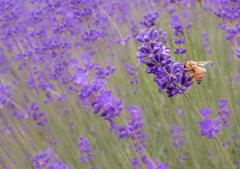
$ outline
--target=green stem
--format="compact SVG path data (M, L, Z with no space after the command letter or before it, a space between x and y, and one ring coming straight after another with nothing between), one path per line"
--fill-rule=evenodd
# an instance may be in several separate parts
M179 9L180 11L183 24L184 32L184 36L186 44L187 52L186 51L187 55L187 59L190 60L191 60L191 56L190 51L188 40L186 26L185 25L184 18L182 12L181 5L179 5Z
M183 94L184 96L193 108L198 114L199 116L200 114L200 116L204 121L204 117L203 117L195 106L188 97L185 93L184 91ZM232 168L232 165L233 167L233 169L235 169L233 165L227 154L221 144L218 138L217 139L218 145L220 146L221 150L224 154L228 161ZM169 73L163 68L161 69L166 73L168 77L170 77ZM174 84L179 88L181 87L174 81ZM161 65L155 60L155 63L159 66Z
M3 155L3 160L4 158L5 162L6 160L10 168L11 165L11 168L14 168L14 166L12 162L10 160L6 155L4 151L3 152L2 148L0 148L0 153L2 157Z
M216 139L217 143L221 149L221 150L223 153L225 157L230 165L232 169L236 169L235 168L232 162L226 152L224 148L223 148L221 143L219 139L217 137Z
M200 114L198 110L195 106L191 101L187 95L186 95L184 91L183 94L184 96L194 109L203 120L204 120L204 117Z
M5 117L12 127L15 134L16 134L17 138L19 138L19 139L23 145L24 145L31 155L35 154L34 153L32 149L30 149L30 148L27 144L26 142L28 142L24 140L22 136L21 138L21 136L18 132L15 126L11 120L9 118L7 114L4 114Z
M117 145L117 146L121 153L124 158L125 161L128 167L128 168L132 168L130 164L129 163L129 162L126 157L121 147L120 146L119 142L118 141L114 135L115 134L111 134L114 139L114 140ZM107 120L104 120L107 125L108 126L107 122L105 121Z
M203 120L205 118L200 114L198 110L188 97L185 93L184 91L183 94L184 96L192 106L194 109ZM162 69L166 74L169 78L170 76L170 75L163 67ZM178 83L177 84L174 80L173 83L179 88L181 88ZM159 66L161 65L155 60L155 63Z
M145 148L144 148L136 136L134 134L134 137L137 142L141 148L144 153L151 162L155 168L156 166L156 165L153 161L149 154L147 153L149 152L146 152Z
M101 10L107 17L112 23L115 28L117 31L121 39L123 40L124 38L119 29L118 28L118 27L114 21L112 21L111 17L106 13L104 9L101 8Z
M239 135L240 135L240 130L235 116L235 112L234 112L232 104L230 100L228 92L223 78L222 75L218 62L217 58L216 57L214 52L212 43L210 37L209 30L208 32L208 27L204 13L201 1L199 1L199 6L200 4L201 11L203 18L207 34L211 50L213 58L217 68L222 84L223 88L224 88L224 92L227 98L227 99L230 109L231 110L235 125L236 125Z
M139 157L139 153L138 155L134 148L134 146L131 140L130 139L130 143L133 150L135 154L135 155L139 162L142 167L142 168L146 168L144 164L142 162L141 158Z
M64 33L71 45L74 51L75 56L76 56L79 63L82 68L84 67L82 61L79 56L77 51L73 43L65 29L64 28ZM60 25L62 25L61 21L60 21L55 12L56 11L53 12L56 19Z
M37 88L36 89L38 94L40 90L39 89L39 85L37 80L33 72L30 61L28 59L27 64L30 70L31 75L33 76L34 82Z

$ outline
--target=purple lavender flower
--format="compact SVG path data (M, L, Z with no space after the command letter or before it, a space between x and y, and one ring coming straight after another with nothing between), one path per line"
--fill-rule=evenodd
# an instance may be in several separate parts
M240 76L238 77L236 77L235 79L237 82L240 78ZM240 68L237 69L237 70L239 74L240 75Z
M160 15L160 11L156 11L152 13L150 12L148 12L148 13L144 15L144 19L146 19L139 22L139 23L145 27L145 28L149 28L155 25L155 21Z
M222 6L218 11L214 11L214 14L218 17L224 19L225 21L229 21L232 24L240 17L239 14L240 11L239 10L237 2L225 0L221 0L219 1L222 5Z
M127 108L131 114L131 120L128 122L123 126L119 126L115 124L114 123L112 119L109 119L110 125L110 129L111 133L114 129L116 137L121 138L129 138L131 139L133 143L133 147L137 152L142 153L142 149L138 142L136 141L136 137L144 148L146 145L143 141L147 136L147 134L141 131L142 126L143 128L144 122L140 119L142 119L142 116L140 116L141 111L135 106L131 107L130 108L127 104L126 106Z
M51 145L56 146L57 142L50 139L49 142Z
M109 120L110 124L110 130L111 132L114 128L115 129L119 131L118 137L120 138L129 137L133 137L134 139L134 134L141 133L139 133L141 128L142 128L144 124L145 123L141 120L142 116L140 116L141 111L135 106L134 105L131 109L127 104L126 106L127 108L131 114L131 121L129 121L127 125L123 126L118 126L114 124L112 120ZM145 139L145 136L144 137Z
M166 44L168 40L166 37L167 33L162 30L164 29L159 29L159 31L158 31L161 36L161 40L163 44Z
M178 161L183 162L185 162L186 158L186 157L181 155L180 153L179 156Z
M121 94L119 86L116 86L116 89L118 97L121 97Z
M170 129L170 131L173 135L172 138L173 140L172 145L177 148L181 147L179 146L184 146L184 138L183 140L181 133L180 135L180 131L183 131L183 128L182 127L178 127L176 124L171 126L173 127Z
M158 36L158 32L156 30L152 29L148 30L150 31L145 31L141 29L140 28L140 32L136 38L137 41L141 43L150 43L150 44L154 42ZM147 51L145 48L142 48L146 50L139 50L143 53L148 53L148 49Z
M233 132L232 134L232 138L235 139L236 139L236 136Z
M239 164L239 160L236 160L235 163L236 166L240 165Z
M176 47L173 52L176 54L181 55L182 55L187 52L185 48L180 47L180 46L182 46L180 45L185 43L184 36L184 30L182 26L178 16L177 15L173 16L172 15L172 20L171 25L173 28L172 32L176 35L177 38L174 39L174 43L178 45L179 47ZM186 23L186 19L190 17L189 16L186 11L183 11L184 23L185 21ZM187 24L185 23L186 29L190 28L191 27L191 23Z
M206 51L207 55L211 55L211 49L207 49L209 47L209 43L207 33L203 33L203 42L205 49L206 47ZM200 41L202 41L201 39ZM202 46L202 45L201 44L201 46Z
M96 66L95 68L97 71L95 72L96 76L96 78L101 79L108 79L111 74L116 70L116 67L111 67L110 65L111 61L110 58L107 62L107 65L105 69L107 71L104 71L103 67Z
M98 167L91 167L91 169L98 169Z
M237 40L238 49L236 51L236 53L235 53L238 58L240 58L240 40Z
M46 168L50 169L54 168L69 169L70 169L70 167L64 164L61 160L62 159L56 159L54 152L54 150L53 149L49 147L46 152L44 152L40 151L37 155L36 153L34 158L32 158L32 162L36 163L35 164L34 167L39 168Z
M177 113L178 117L182 117L184 114L184 110L180 109L177 109L177 111L178 115Z
M157 163L156 159L152 158L152 160L156 166L155 168L152 163L150 161L146 163L146 165L147 169L167 169L167 166L165 162L162 162L159 166Z
M229 138L226 143L225 145L225 143L221 143L224 148L227 148L229 146L230 142Z
M84 163L88 162L92 160L92 155L89 141L87 140L89 139L84 139L83 136L79 136L79 140L80 140L77 145L78 147L78 151L83 155L79 157L79 160L83 163Z
M86 80L85 80L87 77L85 73L84 71L83 73L83 71L79 69L80 70L77 70L73 76L71 81L77 85L85 86L83 85L87 84Z
M227 100L223 99L220 99L219 107L219 111L218 109L217 112L222 122L222 126L224 127L228 127L229 125L229 124L226 118L230 116L230 113L228 109L226 108L227 104Z
M136 69L137 71L136 67L134 72L134 68L130 65L126 63L124 65L124 69L127 71L130 78L129 83L133 86L137 85L138 83L138 81L135 74L136 74ZM137 89L133 88L133 93L136 94L136 90Z
M129 40L130 40L131 36L132 35L127 35L125 38L125 39L116 38L115 41L115 42L119 44L126 45Z
M36 103L34 100L30 105L28 109L27 110L26 114L27 116L26 118L30 116L31 116L33 120L35 120L37 125L41 125L44 126L47 122L47 117L43 117L45 116L45 112L40 112L40 107L36 105Z
M101 117L102 117L106 120L108 120L115 117L120 115L123 108L122 103L122 99L118 99L120 100L114 100L111 102L107 102L109 103L104 104L103 109L104 110L100 116Z
M220 121L219 117L216 119L204 119L204 121L199 121L199 125L201 128L201 132L200 130L199 135L206 136L208 139L212 138L216 139L214 138L217 138L216 132L217 134L221 128L221 125L219 119Z
M203 110L199 110L200 114L206 119L209 119L208 114L212 114L211 110L207 107Z
M138 168L141 166L137 158L135 157L134 156L132 160L130 160L130 161L133 168L133 169L137 169Z
M98 40L103 37L103 32L102 32L98 29L90 29L90 30L88 33L85 29L84 34L81 35L82 40L86 42L89 41L94 41Z
M225 39L228 40L235 39L233 40L238 40L240 37L239 38L240 29L240 25L238 24L235 25L236 28L235 29L233 28L228 28L227 26L223 25L220 27L225 30L226 30L227 34L225 35Z
M209 151L209 159L213 162L214 162L213 157L213 155L211 151Z
M191 86L193 82L191 81L189 76L186 75L186 73L179 62L172 62L172 60L171 55L168 54L169 50L158 41L160 40L155 38L158 37L154 34L158 33L152 29L146 32L140 30L140 34L141 35L137 36L136 40L142 43L144 43L143 46L138 48L139 52L137 54L137 58L139 61L138 66L141 62L142 63L148 66L146 72L155 74L156 76L153 80L159 85L158 89L160 93L162 89L166 89L166 91L168 95L168 97L173 97L174 95L181 94L189 87ZM170 75L168 76L166 75L166 71ZM178 85L177 87L175 83L179 84Z

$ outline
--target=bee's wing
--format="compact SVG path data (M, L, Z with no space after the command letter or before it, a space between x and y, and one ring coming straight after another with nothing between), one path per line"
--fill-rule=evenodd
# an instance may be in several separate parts
M206 69L202 67L196 66L191 66L195 69L197 69L203 71L201 72L206 72Z
M198 67L198 70L199 68L202 72L206 72L206 69L202 67Z
M204 66L209 63L214 62L212 61L200 61L195 63L197 63L197 65L202 66Z

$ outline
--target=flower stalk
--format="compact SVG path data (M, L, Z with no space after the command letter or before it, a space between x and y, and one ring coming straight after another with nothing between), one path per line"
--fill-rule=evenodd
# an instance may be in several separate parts
M234 112L232 104L226 87L221 71L219 66L218 61L216 57L214 52L212 43L209 32L208 27L204 13L202 5L202 3L203 2L199 1L199 6L200 4L201 11L203 18L204 23L208 38L213 59L214 59L214 63L216 64L217 70L219 74L221 81L224 91L225 94L230 107L230 109L232 113L235 125L236 125L238 133L240 136L240 131L237 120L236 119L235 112Z
M191 56L189 44L188 39L187 32L185 24L183 15L181 5L179 5L179 9L181 14L182 24L183 22L184 34L184 38L185 38L187 53L186 51L187 55L187 60L191 60Z
M218 138L216 138L218 145L221 149L221 150L226 158L232 169L235 169L234 164L233 166L232 162L227 154ZM189 98L185 93L184 91L183 94L186 99L190 104L198 115L204 120L205 119L198 110ZM166 73L169 78L170 76L167 71L163 68L161 69ZM174 80L174 84L179 88L180 88L179 84L177 84ZM160 66L159 63L157 63L156 59L155 62L158 66Z

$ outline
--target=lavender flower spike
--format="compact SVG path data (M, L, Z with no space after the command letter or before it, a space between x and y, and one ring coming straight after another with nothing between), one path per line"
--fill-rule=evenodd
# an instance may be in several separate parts
M200 121L199 124L200 127L202 128L200 132L199 131L199 135L206 136L207 136L208 139L212 138L216 139L214 138L217 138L216 132L217 134L221 128L221 125L219 120L220 120L219 116L217 119L205 119L204 121Z

